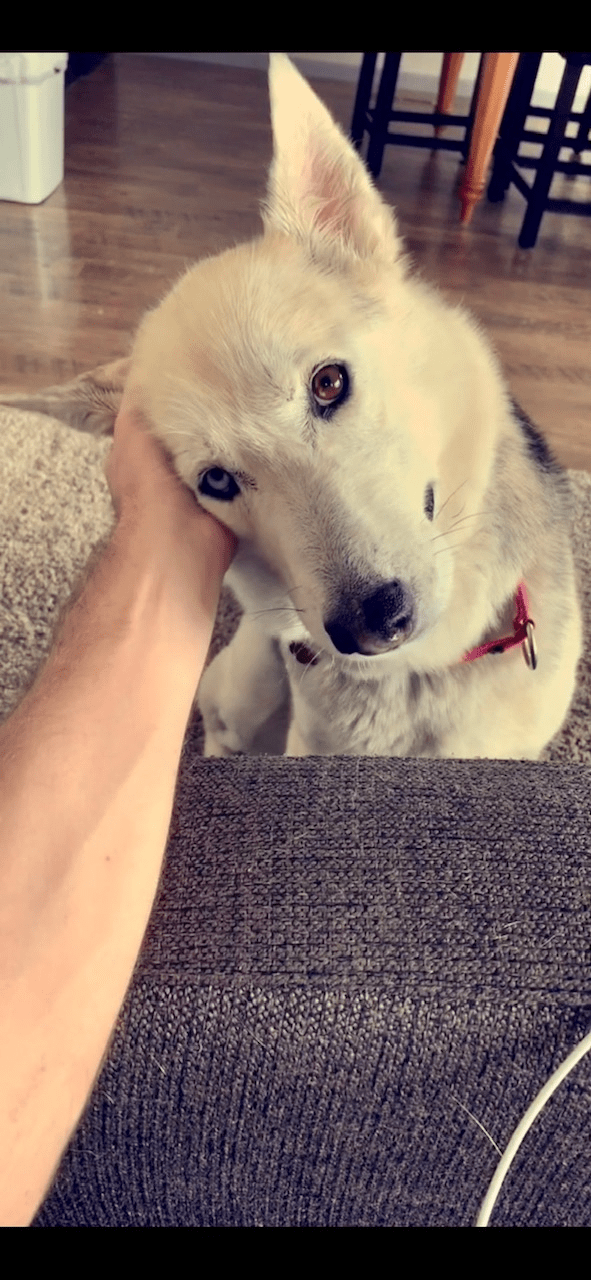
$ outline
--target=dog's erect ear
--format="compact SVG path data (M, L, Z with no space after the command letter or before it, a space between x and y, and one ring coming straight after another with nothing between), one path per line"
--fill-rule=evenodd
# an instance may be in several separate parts
M270 54L269 79L274 145L274 156L270 172L268 197L264 214L266 225L302 240L315 242L319 250L392 264L401 254L401 245L396 233L394 216L375 189L361 159L311 88L283 53Z
M84 374L65 384L30 393L3 393L0 389L0 404L48 415L68 425L97 436L111 434L121 401L127 376L131 362L130 358L122 358Z

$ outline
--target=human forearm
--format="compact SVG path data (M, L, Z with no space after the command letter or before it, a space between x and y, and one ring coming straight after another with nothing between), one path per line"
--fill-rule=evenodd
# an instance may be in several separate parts
M72 849L88 838L121 787L144 760L147 769L151 759L180 743L209 642L210 619L205 612L202 626L180 636L174 601L166 583L166 567L137 562L133 555L135 536L118 531L77 601L68 612L50 658L27 698L0 732L1 759L0 806L9 804L0 839L5 849L10 846L8 822L17 822L35 840L56 838L55 854L66 860ZM39 803L30 803L34 793Z
M165 503L156 539L142 514L124 514L110 546L66 618L52 656L24 702L0 732L0 1062L0 1222L28 1222L40 1200L87 1097L128 984L156 890L169 821L177 768L186 722L205 657L221 579L229 557L229 543L212 521L180 528L186 512ZM195 562L192 571L181 563L184 553Z

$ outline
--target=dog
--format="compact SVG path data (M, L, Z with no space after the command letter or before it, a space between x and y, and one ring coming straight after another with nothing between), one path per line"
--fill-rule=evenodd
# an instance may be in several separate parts
M561 726L571 701L582 641L569 532L569 484L539 435L509 396L495 357L474 320L412 274L392 213L375 189L357 152L285 55L274 54L269 72L274 148L261 237L194 265L141 324L130 357L39 396L9 398L96 433L111 430L124 384L201 504L237 535L238 549L226 578L244 611L237 634L205 671L198 697L206 728L205 754L227 756L241 752L535 759Z

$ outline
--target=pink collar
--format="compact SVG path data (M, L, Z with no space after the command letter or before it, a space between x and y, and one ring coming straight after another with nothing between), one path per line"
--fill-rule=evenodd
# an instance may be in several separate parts
M529 616L528 602L525 584L521 583L518 587L515 601L516 611L513 623L514 630L513 635L488 642L473 649L462 657L462 662L469 662L491 653L503 653L519 644L523 646L525 660L530 669L535 670L537 663L537 650L533 633L535 625Z

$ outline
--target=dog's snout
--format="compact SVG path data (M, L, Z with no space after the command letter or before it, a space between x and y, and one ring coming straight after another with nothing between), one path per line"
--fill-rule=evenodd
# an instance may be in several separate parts
M409 637L414 627L415 610L413 596L409 587L396 580L382 585L370 594L359 599L342 600L334 614L325 624L325 628L335 648L344 655L356 653L371 656L395 649Z

